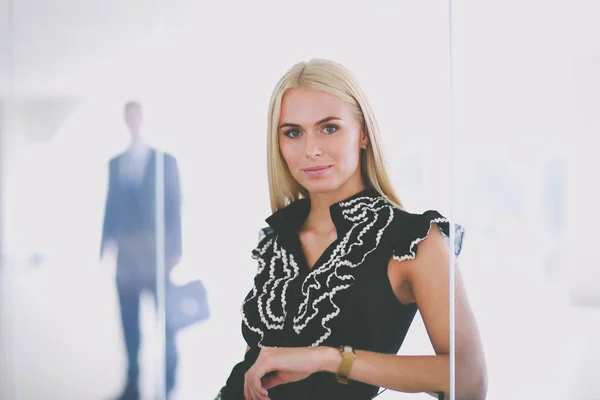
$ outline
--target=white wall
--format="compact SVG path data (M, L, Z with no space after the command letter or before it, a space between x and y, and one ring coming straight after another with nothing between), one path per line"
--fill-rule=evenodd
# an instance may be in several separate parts
M580 126L598 118L598 68L587 57L600 55L600 26L594 18L600 10L600 5L593 1L508 1L500 2L455 1L453 20L454 156L457 163L456 192L458 220L464 219L471 230L465 250L471 299L478 317L488 360L490 379L490 399L597 398L584 377L593 364L579 355L581 351L597 355L598 349L583 332L598 332L600 317L598 312L581 313L568 298L579 290L571 282L586 282L587 290L598 292L597 261L591 250L599 237L592 221L598 220L589 211L597 196L591 194L596 173L594 153L596 132L584 138ZM563 164L562 225L558 231L552 230L546 210L551 199L547 197L545 177L551 162L556 160ZM479 189L472 184L484 165L495 164L496 184L488 186L486 196L477 200L472 197ZM522 215L515 215L513 210L520 200Z

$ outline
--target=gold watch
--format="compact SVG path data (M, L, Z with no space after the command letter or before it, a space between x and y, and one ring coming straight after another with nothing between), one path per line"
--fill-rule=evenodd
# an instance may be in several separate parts
M340 346L340 351L342 358L336 378L337 378L337 381L343 384L348 384L348 378L350 374L354 360L356 356L354 349L350 345Z

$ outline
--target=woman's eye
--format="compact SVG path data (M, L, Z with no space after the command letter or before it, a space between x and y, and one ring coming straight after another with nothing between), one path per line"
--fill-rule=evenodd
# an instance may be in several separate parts
M336 132L339 128L335 125L328 125L324 127L324 132L328 134L332 134Z
M285 134L287 137L294 138L299 137L301 133L299 131L295 130L288 130L290 131L286 131Z

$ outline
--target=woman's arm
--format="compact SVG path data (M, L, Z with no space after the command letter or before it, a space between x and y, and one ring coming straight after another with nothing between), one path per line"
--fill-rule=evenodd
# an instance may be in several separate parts
M449 271L448 266L449 254L448 247L440 231L433 226L427 238L419 243L417 254L414 260L390 261L390 267L403 269L401 273L393 275L407 278L436 354L435 356L404 356L388 355L356 350L356 357L350 375L350 379L403 392L449 392ZM487 379L486 364L476 322L470 306L460 273L457 268L455 279L455 347L456 352L455 365L455 387L457 400L478 400L485 399L487 390ZM323 360L322 369L336 374L342 359L338 349L323 348L319 357ZM401 286L403 282L392 282L392 285Z
M358 381L406 393L433 392L448 392L448 379L449 359L448 355L424 356L400 356L385 354L380 354L366 351L356 350L356 357L349 378ZM332 348L320 348L322 353L319 357L325 360L321 370L337 374L342 358L338 349Z

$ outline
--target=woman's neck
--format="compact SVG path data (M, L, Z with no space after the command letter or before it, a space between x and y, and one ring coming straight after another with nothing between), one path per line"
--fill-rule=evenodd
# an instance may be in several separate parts
M303 229L306 230L313 230L317 232L326 233L336 229L330 215L330 207L334 204L344 200L366 189L366 187L362 181L358 184L352 185L347 185L334 191L322 193L318 193L310 194L310 201L311 205L309 214L304 224Z

